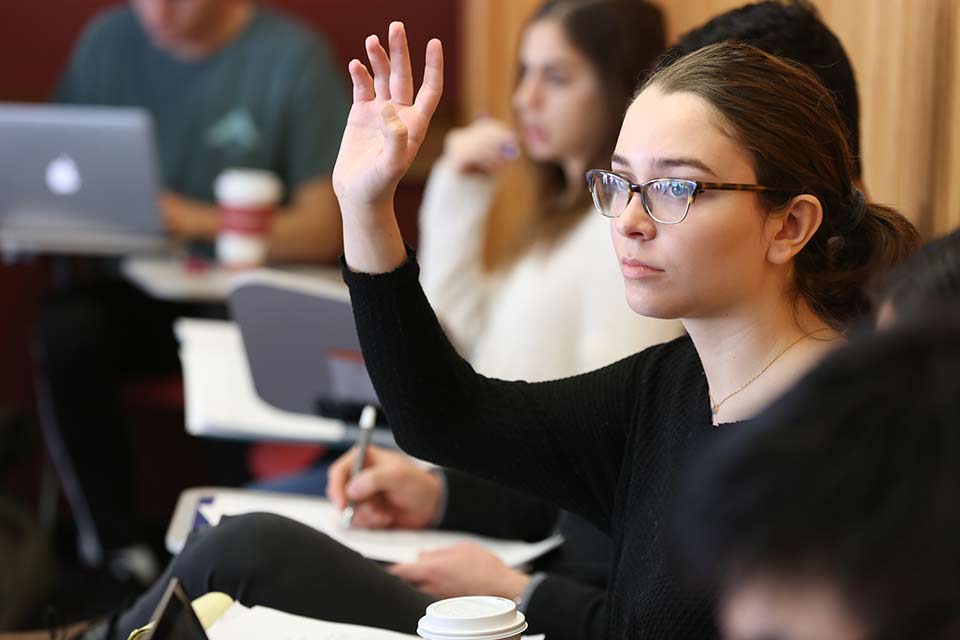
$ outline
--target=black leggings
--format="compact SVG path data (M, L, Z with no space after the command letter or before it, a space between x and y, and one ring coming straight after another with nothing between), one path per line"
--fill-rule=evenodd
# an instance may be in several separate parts
M161 578L129 609L119 615L111 639L124 640L135 629L148 623L171 577L177 577L192 599L216 590L225 593L247 606L260 605L299 615L336 622L358 624L415 634L418 621L433 598L417 590L385 571L382 566L359 555L312 528L276 515L259 513L224 519L218 526L194 532L180 554L169 565Z

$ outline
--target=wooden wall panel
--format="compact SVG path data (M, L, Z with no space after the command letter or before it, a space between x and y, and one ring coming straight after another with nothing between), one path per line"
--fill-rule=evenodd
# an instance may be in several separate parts
M960 228L960 2L952 0L943 15L940 39L941 43L938 60L942 61L942 67L938 69L938 83L936 87L939 109L936 115L934 136L938 146L935 158L936 183L935 212L933 223L933 232L938 235Z

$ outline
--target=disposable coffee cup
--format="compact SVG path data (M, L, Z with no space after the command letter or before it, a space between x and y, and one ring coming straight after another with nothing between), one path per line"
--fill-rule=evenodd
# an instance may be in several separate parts
M518 640L528 626L522 613L518 611L515 603L507 599L489 596L470 596L441 600L428 606L425 614L419 621L417 634L426 640Z
M266 260L270 227L282 194L282 184L275 174L268 171L256 169L227 169L215 179L214 190L220 211L220 229L216 241L216 254L220 263L229 268L250 268L262 265Z

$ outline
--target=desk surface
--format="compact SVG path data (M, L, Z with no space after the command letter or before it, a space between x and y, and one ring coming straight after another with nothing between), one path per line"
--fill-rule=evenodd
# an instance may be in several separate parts
M239 329L234 322L215 320L181 319L175 323L175 331L180 342L180 358L183 367L187 432L199 436L247 440L326 443L353 443L359 436L360 431L357 426L333 419L285 411L267 404L256 392ZM376 429L372 441L382 446L397 447L388 429Z
M216 264L203 265L191 269L183 259L171 257L156 258L132 257L124 260L121 267L122 274L140 289L152 297L163 300L191 302L225 302L234 279L250 272L229 270ZM343 283L338 267L325 266L289 265L276 267L280 271L304 275L334 283Z

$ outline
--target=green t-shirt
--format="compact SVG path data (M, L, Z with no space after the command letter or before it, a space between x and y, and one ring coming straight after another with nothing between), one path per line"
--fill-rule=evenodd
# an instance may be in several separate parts
M349 108L342 77L334 69L327 48L317 34L277 14L258 8L247 27L224 48L201 61L182 61L153 46L132 11L127 7L108 11L94 20L80 37L54 98L62 103L145 107L154 117L159 158L165 187L186 196L213 202L213 179L226 167L266 168L281 176L289 195L303 181L331 173Z

